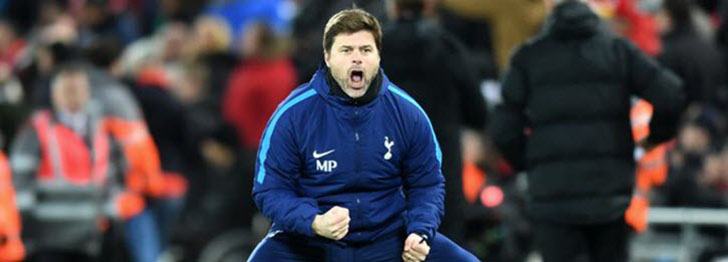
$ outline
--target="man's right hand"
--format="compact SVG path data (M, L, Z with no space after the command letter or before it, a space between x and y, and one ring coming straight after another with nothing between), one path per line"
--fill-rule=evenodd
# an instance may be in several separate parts
M350 219L349 210L346 208L335 206L322 215L316 215L316 216L312 224L312 228L314 233L323 237L335 240L339 240L345 237L348 232Z

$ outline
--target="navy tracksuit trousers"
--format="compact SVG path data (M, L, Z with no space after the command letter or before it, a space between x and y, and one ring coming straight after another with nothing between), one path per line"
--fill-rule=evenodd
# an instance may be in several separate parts
M277 234L271 233L259 243L249 258L247 262L401 262L404 245L406 237L404 233L392 235L371 243L359 244L348 244L321 238L322 237L313 238L281 232ZM431 262L474 262L479 261L476 257L453 242L443 235L438 233L430 243L431 249L426 261Z

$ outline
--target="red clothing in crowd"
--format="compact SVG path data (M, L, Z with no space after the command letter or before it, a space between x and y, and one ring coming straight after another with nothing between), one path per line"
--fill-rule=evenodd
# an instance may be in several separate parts
M268 61L264 60L253 60L247 61L237 67L231 75L223 103L223 114L225 119L236 127L242 147L256 149L268 120L277 107L297 84L295 68L290 60L282 58Z
M661 44L660 37L657 26L656 18L652 15L638 8L636 0L620 0L617 6L616 15L626 20L629 25L624 35L633 42L644 52L652 56L656 56L661 50Z

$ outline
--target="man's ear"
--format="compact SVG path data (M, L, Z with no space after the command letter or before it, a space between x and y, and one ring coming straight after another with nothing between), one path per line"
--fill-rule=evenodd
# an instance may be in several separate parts
M327 67L330 67L329 62L329 57L330 57L328 52L326 51L324 51L324 56L325 62Z

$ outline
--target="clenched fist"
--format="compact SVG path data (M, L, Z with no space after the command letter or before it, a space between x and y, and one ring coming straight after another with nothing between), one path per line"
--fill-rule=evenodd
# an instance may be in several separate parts
M408 237L405 242L404 246L404 250L402 255L402 259L406 262L420 262L425 260L430 251L430 248L427 242L420 236L416 234L412 233Z
M339 240L345 237L348 232L350 219L349 210L346 208L335 206L322 215L316 215L316 216L312 224L312 228L314 233L323 237L335 240Z

